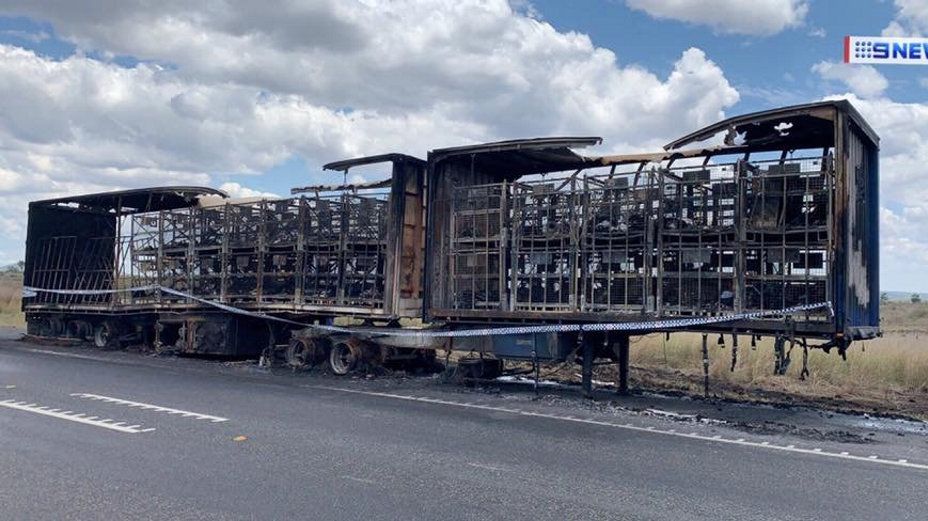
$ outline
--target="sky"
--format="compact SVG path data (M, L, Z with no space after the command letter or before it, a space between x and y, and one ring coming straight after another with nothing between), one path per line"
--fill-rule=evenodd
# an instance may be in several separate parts
M423 157L428 149L494 140L547 135L602 135L605 142L590 154L653 151L668 141L727 116L827 98L848 98L881 136L881 288L928 293L928 161L928 67L841 64L844 35L928 36L928 0L573 0L285 0L277 2L247 0L163 1L127 0L0 0L0 266L23 258L27 201L79 193L173 184L217 186L236 196L289 193L290 187L342 179L320 168L327 161L397 151ZM385 172L361 171L372 180Z

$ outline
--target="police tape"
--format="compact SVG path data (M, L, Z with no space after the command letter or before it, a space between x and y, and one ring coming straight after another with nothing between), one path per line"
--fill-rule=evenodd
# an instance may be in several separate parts
M627 322L580 323L448 330L426 329L359 328L304 323L260 312L246 310L158 285L149 285L136 287L91 290L49 289L24 286L22 292L23 298L34 298L40 293L93 296L98 295L159 291L198 302L230 313L335 333L407 337L440 338L520 335L542 333L564 333L626 331L664 331L712 325L743 320L754 320L775 317L784 317L804 312L826 309L830 317L834 315L831 302L798 305L775 310L754 311L734 314Z

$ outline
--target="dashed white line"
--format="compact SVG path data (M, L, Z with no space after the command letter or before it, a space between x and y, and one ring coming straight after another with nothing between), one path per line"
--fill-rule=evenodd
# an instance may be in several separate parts
M98 420L86 417L84 414L76 414L69 412L58 412L50 410L46 407L39 407L34 404L28 404L25 402L18 402L11 400L0 401L0 407L2 407L29 412L60 419L74 422L108 429L120 432L134 434L154 431L154 428L149 428L141 429L139 425L131 426L127 426L123 423L110 423L114 421L109 419Z
M377 484L377 482L373 480L347 475L341 477L344 479L346 479L366 484Z
M180 415L184 417L206 420L216 423L229 421L227 418L206 414L183 410L141 402L132 401L124 399L88 393L71 393L70 396L117 404L132 407L137 407L146 410L152 410L158 412L164 412L170 414Z
M473 462L469 462L468 465L477 468L498 472L507 470L503 468L485 464Z
M113 362L113 359L100 356L88 355L41 349L28 348L24 350L31 352L62 357L105 362Z
M332 386L307 385L306 388L356 394L441 405L501 412L507 412L518 415L608 427L684 438L795 453L864 462L923 470L928 470L928 464L913 463L903 460L880 459L877 455L863 456L852 455L846 452L838 453L799 448L794 445L778 445L767 442L748 441L741 439L725 438L719 435L707 436L694 433L685 434L669 430L663 430L645 427L581 418L570 418L560 415L527 411L516 411L488 405L465 403L435 398L417 397L390 393L352 389Z

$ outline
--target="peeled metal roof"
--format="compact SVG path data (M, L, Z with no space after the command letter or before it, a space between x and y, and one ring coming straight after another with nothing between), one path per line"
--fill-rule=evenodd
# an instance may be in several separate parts
M502 141L432 150L429 154L429 161L433 166L445 161L470 162L476 168L499 172L510 178L516 178L523 175L576 169L590 165L591 159L576 153L573 149L600 144L603 139L599 137L547 137Z
M167 210L192 206L196 203L198 197L208 195L219 196L225 198L229 196L221 190L205 187L183 186L168 186L126 190L79 195L31 202L29 206L70 206L80 210L104 212L117 212L124 214L152 211Z
M437 149L430 152L430 156L438 159L458 155L464 155L496 152L517 151L537 149L568 148L579 148L596 145L602 143L602 138L593 136L575 137L550 137L518 139Z
M667 150L675 150L707 140L722 132L744 134L744 147L754 150L771 150L797 148L812 148L822 146L832 146L834 139L834 116L836 112L845 112L869 140L878 146L880 138L848 100L840 99L784 107L741 115L725 119L681 137L663 146ZM782 124L791 125L784 132L777 128Z
M348 159L328 163L323 166L323 169L343 172L353 167L388 162L409 162L426 163L422 160L413 156L398 153L385 154Z

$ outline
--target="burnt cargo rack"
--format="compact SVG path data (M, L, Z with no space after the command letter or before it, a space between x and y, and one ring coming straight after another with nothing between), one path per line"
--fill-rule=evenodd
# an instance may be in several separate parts
M524 139L433 150L425 161L397 153L329 163L325 168L337 172L370 165L389 165L389 178L370 184L299 187L290 198L235 201L210 188L168 187L76 196L29 203L25 286L72 293L37 292L23 303L31 335L88 338L103 347L136 342L167 351L250 356L282 346L291 365L311 365L327 359L334 372L345 374L364 360L427 359L439 348L479 353L482 359L583 360L585 381L594 358L608 358L627 368L628 336L671 330L775 337L779 358L786 342L844 351L851 342L879 335L878 137L848 101L827 101L732 117L675 140L656 153L586 157L576 151L602 142L596 136ZM532 327L522 334L443 336L397 334L409 325L449 331L504 327ZM609 332L546 331L546 326L605 323L634 325ZM348 319L361 325L352 332L314 327ZM173 289L182 296L157 289L133 292L83 293L153 286ZM232 313L203 302L214 302L253 314ZM778 310L804 307L803 311L778 314Z

